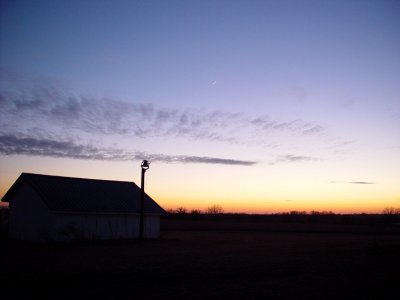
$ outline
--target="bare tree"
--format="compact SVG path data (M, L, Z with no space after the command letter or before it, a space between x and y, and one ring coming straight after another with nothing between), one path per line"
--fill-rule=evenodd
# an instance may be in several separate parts
M176 213L181 215L186 214L187 214L187 209L183 207L179 207L176 209Z
M383 209L382 214L387 215L400 215L400 208L386 207L388 208Z
M224 212L223 208L219 205L213 205L209 207L208 207L206 211L208 215L209 214L222 214Z

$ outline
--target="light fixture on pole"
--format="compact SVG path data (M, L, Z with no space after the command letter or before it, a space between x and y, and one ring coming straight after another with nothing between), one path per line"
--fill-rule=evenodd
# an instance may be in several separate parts
M143 239L144 227L144 193L145 177L145 173L149 168L149 164L150 164L147 160L143 160L141 164L141 188L140 207L140 211L139 230L139 239L141 240Z

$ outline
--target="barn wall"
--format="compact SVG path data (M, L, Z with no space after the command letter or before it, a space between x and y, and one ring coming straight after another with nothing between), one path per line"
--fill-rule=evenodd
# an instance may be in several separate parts
M43 203L34 189L27 184L23 183L10 200L9 203L9 229L8 234L10 238L36 242L45 242L51 239L49 230L50 220L50 213L48 207Z
M7 206L0 206L0 239L1 237L1 236L9 234L8 233L9 215L9 207Z
M147 215L149 216L145 216L144 229L144 237L147 238L153 239L161 237L160 236L160 216L158 215Z
M138 238L139 234L139 215L108 214L71 214L57 213L53 215L54 232L53 230L53 239L57 241L82 240L102 240L125 239L131 239ZM146 216L145 221L145 229L144 234L145 238L158 238L160 234L159 216Z

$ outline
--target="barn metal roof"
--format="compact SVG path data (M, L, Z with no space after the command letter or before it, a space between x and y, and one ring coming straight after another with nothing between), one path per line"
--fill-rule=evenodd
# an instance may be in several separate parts
M12 201L13 196L18 189L25 183L29 185L34 189L50 210L60 212L110 213L140 213L140 195L141 189L133 182L116 181L92 179L78 178L55 176L27 173L22 173L20 176L3 198L2 201L7 202ZM144 212L147 214L164 214L165 212L152 198L145 194L144 203Z

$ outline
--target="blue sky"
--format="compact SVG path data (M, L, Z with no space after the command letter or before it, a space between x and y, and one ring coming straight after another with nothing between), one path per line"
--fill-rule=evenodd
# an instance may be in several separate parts
M205 207L216 202L229 210L265 212L295 208L377 211L387 206L400 206L400 157L400 32L400 3L396 1L1 1L0 46L1 97L0 106L0 166L6 174L0 183L3 193L22 171L139 181L132 166L143 158L152 159L153 178L149 182L150 192L165 206Z

